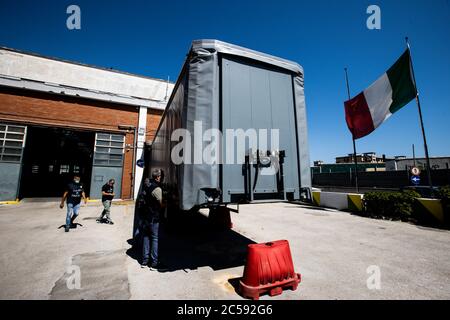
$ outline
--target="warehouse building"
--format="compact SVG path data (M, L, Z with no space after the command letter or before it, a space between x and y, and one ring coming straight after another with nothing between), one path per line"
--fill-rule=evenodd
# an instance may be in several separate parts
M43 197L60 197L66 184L74 174L80 175L88 195L92 200L101 197L100 187L110 178L116 179L116 198L131 199L135 197L144 171L137 163L143 152L145 141L151 141L159 123L174 84L166 81L60 60L0 47L0 201L14 200L18 198Z

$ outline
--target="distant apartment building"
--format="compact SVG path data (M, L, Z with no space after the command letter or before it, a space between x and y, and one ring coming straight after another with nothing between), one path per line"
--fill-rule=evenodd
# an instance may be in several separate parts
M356 154L357 162L360 163L384 163L386 159L384 155L380 157L375 154L377 153L373 152L370 152L366 153ZM346 156L344 156L336 157L336 164L347 163L354 163L354 155L353 153Z
M327 173L352 172L355 170L354 161L354 154L349 154L345 156L336 157L336 163L331 164L327 164L320 160L318 161L314 161L314 165L311 169L313 174L320 173ZM365 153L357 154L356 157L358 165L358 171L385 171L385 163L386 157L383 155L378 157L375 152L369 152Z

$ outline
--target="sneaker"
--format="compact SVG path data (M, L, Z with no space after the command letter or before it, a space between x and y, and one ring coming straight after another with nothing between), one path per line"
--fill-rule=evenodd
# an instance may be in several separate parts
M65 232L69 232L70 231L70 227L69 226L65 226Z
M106 221L106 223L112 225L115 223L111 220Z
M148 263L142 263L142 264L139 266L143 269L148 267Z
M150 267L150 271L155 271L164 272L169 270L168 267L161 263L157 263L159 264L153 265Z

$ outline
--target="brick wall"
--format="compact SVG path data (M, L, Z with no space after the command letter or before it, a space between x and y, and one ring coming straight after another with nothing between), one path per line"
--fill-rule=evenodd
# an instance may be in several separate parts
M150 143L153 139L162 117L163 111L161 110L152 110L148 109L147 114L147 118L146 137L146 141Z
M21 122L45 124L68 127L72 127L110 131L118 131L118 124L137 126L138 114L137 108L130 106L124 106L111 103L75 98L77 97L67 97L42 93L32 93L28 91L21 91L0 89L0 118Z
M125 148L124 164L123 168L122 183L122 199L130 199L132 196L132 190L133 168L133 149L129 148ZM134 133L127 133L125 139L126 145L133 145L134 141Z

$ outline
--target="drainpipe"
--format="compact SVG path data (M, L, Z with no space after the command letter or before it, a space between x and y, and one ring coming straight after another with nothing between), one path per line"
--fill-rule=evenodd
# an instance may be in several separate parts
M132 171L131 190L131 199L134 199L134 194L135 176L136 157L137 147L136 149L137 141L137 131L136 127L134 127L133 132L134 136L133 140L133 152Z

